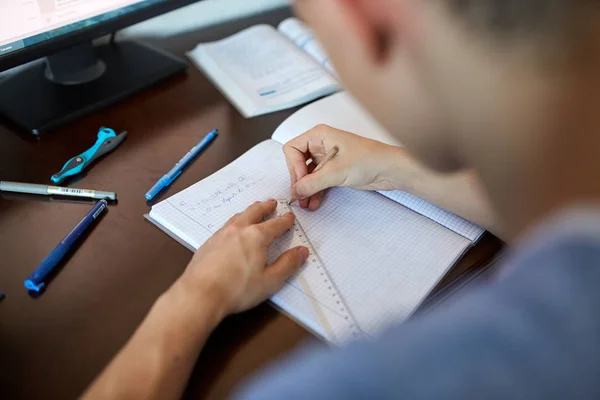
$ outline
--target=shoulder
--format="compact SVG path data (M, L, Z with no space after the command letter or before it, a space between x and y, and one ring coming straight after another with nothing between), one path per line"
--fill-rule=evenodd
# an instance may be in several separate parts
M505 272L493 282L474 289L450 303L390 329L381 337L369 342L355 343L338 351L302 350L276 364L256 378L244 394L244 398L432 398L575 398L594 392L600 371L600 320L597 316L600 300L600 212L579 211L558 216L535 230L505 257Z
M592 273L600 273L600 269L590 270L586 268L591 264L600 264L600 209L581 207L567 210L556 215L526 233L521 241L510 252L507 257L504 276L528 274L530 270L536 271L540 269L557 274L575 277Z

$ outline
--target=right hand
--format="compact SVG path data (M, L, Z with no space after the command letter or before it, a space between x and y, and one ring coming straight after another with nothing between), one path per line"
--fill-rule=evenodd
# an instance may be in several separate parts
M402 157L403 149L399 147L389 145L344 131L339 130L326 125L319 125L285 144L284 151L291 179L291 193L293 198L299 201L301 207L316 210L320 205L324 190L332 187L339 186L349 187L362 190L390 190L399 189L392 179L396 160ZM338 146L339 150L338 154L317 173L310 174L318 164L334 146ZM314 161L309 165L305 164L309 158Z

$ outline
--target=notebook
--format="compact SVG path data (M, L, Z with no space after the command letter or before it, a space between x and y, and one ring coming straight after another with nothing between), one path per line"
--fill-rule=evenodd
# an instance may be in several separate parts
M297 221L303 228L364 335L370 338L391 324L402 322L414 312L444 275L459 258L483 233L483 229L455 215L402 192L366 192L336 187L328 192L320 209L312 213L294 205ZM283 144L305 127L325 122L341 129L347 124L347 116L352 116L355 133L389 142L394 141L347 93L340 93L310 105L292 116L279 127L270 139L259 144L227 166L205 179L154 206L147 218L191 250L197 249L207 240L234 214L241 211L257 200L289 198L290 181L282 149ZM271 300L275 305L320 337L336 344L342 344L351 338L342 333L333 338L320 319L314 304L322 305L326 310L330 300L311 290L311 280L301 272L289 281ZM309 119L324 111L328 119ZM302 277L308 286L301 284ZM345 117L336 120L338 114Z
M340 90L340 84L336 78L336 74L325 52L312 33L301 21L295 18L289 18L281 23L277 29L269 25L258 25L244 30L227 38L215 42L200 44L187 55L222 92L244 117L248 118L297 106Z

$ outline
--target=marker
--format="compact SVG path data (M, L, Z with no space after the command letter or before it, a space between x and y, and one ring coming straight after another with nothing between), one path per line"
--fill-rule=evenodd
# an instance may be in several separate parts
M181 174L183 169L201 152L207 148L210 144L218 136L218 130L216 129L204 136L202 141L195 146L164 176L146 193L145 197L147 200L151 200L161 191L168 186Z
M35 184L14 182L0 181L0 191L2 191L49 196L54 195L72 197L97 199L116 200L117 195L113 192L98 191L94 190L71 188Z
M107 204L107 200L101 200L93 207L75 227L56 247L42 262L34 272L25 280L24 285L28 289L39 293L45 286L45 280L77 242L80 237L84 234L93 223L106 208Z

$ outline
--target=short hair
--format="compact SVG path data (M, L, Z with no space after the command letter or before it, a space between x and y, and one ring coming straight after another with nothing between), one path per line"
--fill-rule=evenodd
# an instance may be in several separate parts
M593 5L600 9L600 1L596 0L443 0L450 3L451 9L465 21L469 27L478 29L485 33L492 34L497 37L511 38L523 38L523 35L529 35L559 38L569 34L578 23L585 5Z
M600 0L442 0L467 28L483 38L491 39L497 43L527 45L528 50L534 50L531 54L540 56L546 66L559 60L579 63L598 48L600 20ZM557 66L564 65L561 61Z

